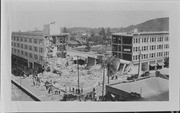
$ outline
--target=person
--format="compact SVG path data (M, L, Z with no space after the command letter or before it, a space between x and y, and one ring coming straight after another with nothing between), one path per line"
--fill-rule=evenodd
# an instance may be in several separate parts
M93 92L95 92L95 88L93 88Z
M40 79L41 78L37 77L37 84L40 85Z
M117 80L117 75L116 78Z
M71 87L69 87L69 91L71 92Z
M75 90L73 86L73 92L74 94L74 90Z
M83 88L81 88L81 93L83 93Z
M32 77L33 81L33 85L35 85L35 77L34 76Z
M47 81L45 83L46 91L48 88L48 86L46 86L50 83Z

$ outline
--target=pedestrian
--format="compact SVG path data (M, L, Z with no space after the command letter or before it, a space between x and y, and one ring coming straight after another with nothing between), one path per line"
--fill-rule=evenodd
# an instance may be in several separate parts
M33 85L35 85L35 78L33 77L32 76L33 80Z
M95 88L93 88L93 92L95 92Z
M76 92L77 95L77 89L75 90Z
M75 90L73 86L73 92L74 94L74 90Z
M117 75L116 78L117 80Z

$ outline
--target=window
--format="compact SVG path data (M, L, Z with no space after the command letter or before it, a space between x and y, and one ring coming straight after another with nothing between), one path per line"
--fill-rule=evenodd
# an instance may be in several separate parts
M11 46L15 45L13 44L15 43L11 42Z
M113 51L118 51L118 46L117 45L113 45Z
M14 52L16 52L16 49L14 49Z
M34 44L37 44L37 39L34 39Z
M156 50L156 45L152 46L154 47L154 50Z
M21 55L24 55L24 53L25 52L21 51Z
M157 49L163 49L163 45L157 45Z
M136 37L135 41L136 39L135 43L138 43L138 39Z
M27 38L24 38L24 41L27 42Z
M29 43L32 43L32 38L30 38L28 39Z
M43 48L39 47L39 53L43 53Z
M28 47L29 46L25 45L25 49L28 49Z
M23 49L23 44L21 44L21 48Z
M19 37L17 37L17 41L19 41Z
M20 44L18 42L17 45L18 49L20 46Z
M23 42L23 37L20 37L20 41Z
M16 47L16 43L14 41L14 47Z
M166 49L170 48L169 47L169 44L165 44L164 47Z
M112 38L112 42L115 43L116 43L116 37L113 36Z
M27 57L28 56L28 52L25 52L25 56Z
M146 54L143 55L144 59L146 59Z
M29 57L32 58L32 53L29 53Z
M146 38L144 38L144 42L146 42Z
M34 59L38 60L38 55L34 54Z
M168 35L166 38L165 36L165 41L169 41Z
M136 47L133 47L133 52L137 51L136 50ZM40 52L40 51L39 50L39 52Z
M42 45L43 43L43 39L39 39L39 44Z
M146 51L146 46L144 46L144 51Z
M32 50L32 46L30 44L29 46L29 50Z
M38 47L34 46L34 51L37 52L38 52Z
M20 52L20 50L17 50L18 55Z
M40 55L39 58L40 61L43 61L43 56Z
M138 43L140 43L140 37L138 40Z

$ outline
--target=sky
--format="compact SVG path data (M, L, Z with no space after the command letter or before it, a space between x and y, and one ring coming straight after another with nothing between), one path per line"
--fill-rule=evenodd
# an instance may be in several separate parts
M169 16L167 11L161 10L146 10L146 6L150 8L151 4L150 4L145 3L142 5L138 3L125 3L102 1L97 2L95 1L75 1L77 2L70 0L65 1L61 0L60 1L54 0L55 1L44 0L46 1L38 0L39 1L31 0L32 1L26 0L25 1L19 0L11 0L9 3L12 18L11 19L11 26L13 31L17 31L20 30L22 31L33 30L37 28L41 30L43 29L43 25L46 24L50 23L54 21L61 27L90 27L94 28L101 27L126 27L130 25L135 25L146 21L151 19L158 18L167 17ZM143 9L145 10L140 10Z

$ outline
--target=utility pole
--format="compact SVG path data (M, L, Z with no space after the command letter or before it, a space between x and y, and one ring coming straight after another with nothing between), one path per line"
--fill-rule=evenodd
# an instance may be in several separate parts
M102 92L102 96L104 96L105 86L105 69L107 65L105 61L104 55L103 57L102 68L103 81Z
M108 85L110 81L109 72L109 67L110 69L109 65L109 61L107 64L107 71L108 81Z
M141 48L139 51L139 59L138 72L138 79L140 75L140 65L141 57L140 59L141 55Z
M79 56L77 56L77 62L78 74L78 94L79 92Z
M103 80L102 93L102 98L104 96L104 92L105 82L105 78L104 65L104 60L103 62L103 68L102 68Z

